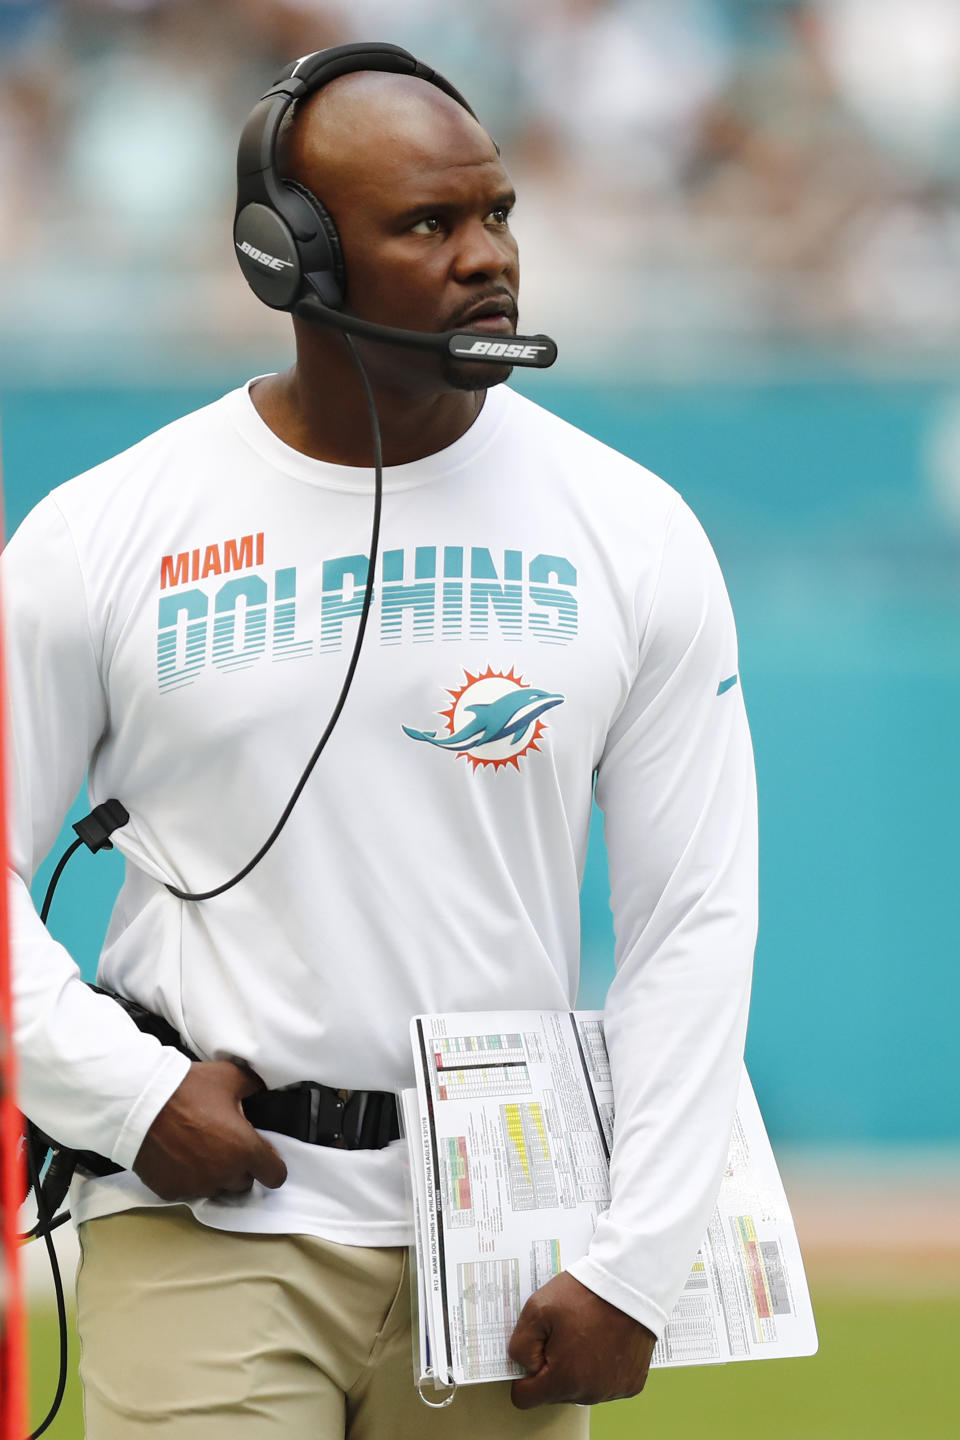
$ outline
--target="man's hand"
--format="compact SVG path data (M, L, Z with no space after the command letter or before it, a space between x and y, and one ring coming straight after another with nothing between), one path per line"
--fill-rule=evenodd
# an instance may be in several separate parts
M560 1273L533 1294L523 1307L509 1345L509 1357L527 1370L527 1376L512 1383L512 1402L521 1411L543 1404L565 1402L593 1404L634 1396L643 1389L656 1339L649 1329L595 1294L566 1272Z
M272 1189L284 1184L288 1171L278 1152L250 1124L242 1112L242 1099L264 1087L255 1075L228 1061L193 1063L184 1080L155 1118L138 1152L133 1169L140 1179L162 1199L172 1202L249 1192L255 1179Z

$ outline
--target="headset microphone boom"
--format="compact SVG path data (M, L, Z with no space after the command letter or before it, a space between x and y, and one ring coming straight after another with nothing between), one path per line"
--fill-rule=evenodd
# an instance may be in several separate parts
M468 330L430 333L380 325L333 309L323 303L318 295L306 295L295 304L294 313L301 318L327 324L349 334L386 343L433 351L463 360L546 368L552 365L557 357L557 344L547 335L513 335L504 340L487 340Z

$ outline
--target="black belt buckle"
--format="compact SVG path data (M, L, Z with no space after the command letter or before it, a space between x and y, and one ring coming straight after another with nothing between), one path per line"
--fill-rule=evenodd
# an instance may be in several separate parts
M382 1148L400 1136L395 1098L389 1093L341 1090L318 1082L303 1081L273 1090L259 1091L243 1100L243 1109L248 1119L256 1128L288 1135L304 1142L348 1150Z

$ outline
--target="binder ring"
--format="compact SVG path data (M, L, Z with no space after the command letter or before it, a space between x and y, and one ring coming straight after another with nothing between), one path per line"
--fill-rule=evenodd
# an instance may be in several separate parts
M420 1399L428 1408L439 1409L449 1407L456 1395L457 1387L455 1383L450 1387L450 1392L444 1399L437 1401L427 1399L422 1387L426 1381L435 1379L429 1371L420 1377L416 1386Z

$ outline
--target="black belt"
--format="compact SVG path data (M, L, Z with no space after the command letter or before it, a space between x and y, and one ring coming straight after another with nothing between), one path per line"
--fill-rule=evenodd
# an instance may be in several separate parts
M382 1148L400 1136L396 1097L390 1092L339 1090L318 1082L304 1081L278 1089L256 1092L243 1100L243 1111L254 1128L280 1133L308 1143L350 1150Z
M340 1090L315 1081L302 1081L281 1088L256 1092L243 1101L244 1113L255 1128L281 1133L304 1142L346 1149L380 1149L401 1136L395 1095L389 1092ZM127 998L92 984L91 989L112 999L126 1011L142 1031L179 1050L193 1062L199 1058L187 1047L178 1033L167 1021Z
M259 1091L244 1099L242 1107L248 1120L255 1128L280 1133L307 1143L349 1150L383 1148L400 1135L396 1097L390 1092L341 1091L317 1082L305 1081L277 1089ZM93 1152L64 1150L36 1129L37 1142L56 1149L65 1158L57 1167L59 1173L47 1199L50 1213L62 1200L75 1168L100 1177L118 1173L123 1167Z
M350 1150L383 1148L400 1136L396 1097L390 1092L341 1091L317 1082L305 1081L277 1089L259 1091L244 1099L242 1107L248 1120L255 1128L283 1134L306 1143ZM122 1167L94 1152L61 1150L66 1160L57 1168L65 1173L56 1186L58 1194L49 1201L59 1207L75 1167L99 1177L119 1173ZM39 1141L60 1150L56 1142L36 1131Z

